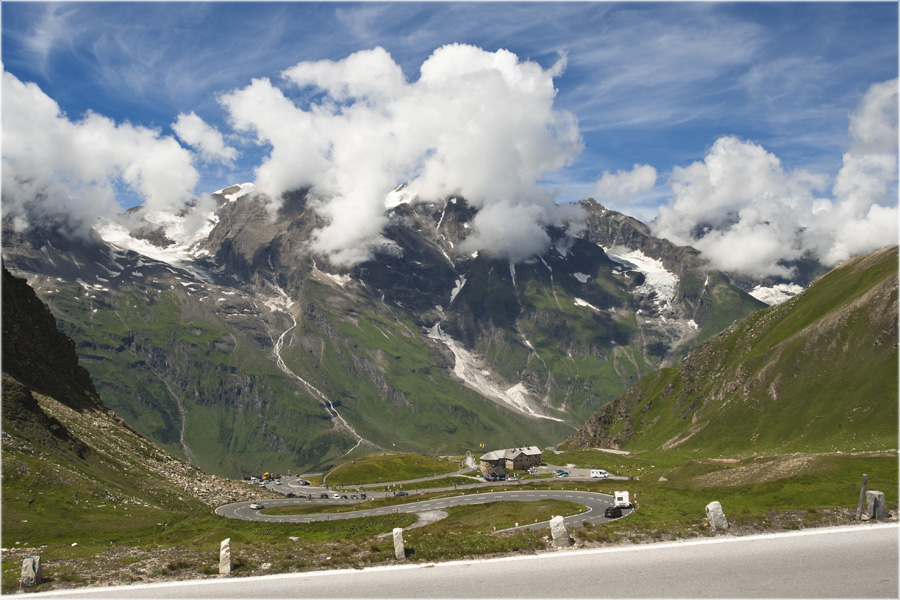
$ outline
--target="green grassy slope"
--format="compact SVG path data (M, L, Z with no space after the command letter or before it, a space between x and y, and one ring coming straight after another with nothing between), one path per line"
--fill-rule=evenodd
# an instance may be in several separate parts
M503 447L525 443L543 445L555 443L573 431L571 425L526 417L484 399L455 380L441 346L429 341L405 312L359 296L345 294L308 276L291 311L298 322L295 328L287 313L242 311L242 300L230 299L240 317L220 313L175 286L170 289L140 289L88 294L76 287L47 296L62 330L77 340L82 364L90 371L102 400L141 433L171 453L194 462L208 472L234 477L266 471L293 472L325 468L344 458L375 450L371 444L358 446L354 437L335 430L319 396L279 369L273 355L274 340L288 329L281 354L288 368L324 394L359 434L380 448L397 448L423 453L462 453L483 443Z
M385 483L425 477L456 471L460 468L459 462L409 453L379 452L361 457L342 464L329 471L326 475L328 484L333 486L375 483Z
M787 303L754 313L695 350L682 364L646 376L634 388L591 417L584 429L567 442L573 446L622 446L631 449L689 448L703 454L778 451L824 452L897 448L898 429L897 302L897 247L847 261Z

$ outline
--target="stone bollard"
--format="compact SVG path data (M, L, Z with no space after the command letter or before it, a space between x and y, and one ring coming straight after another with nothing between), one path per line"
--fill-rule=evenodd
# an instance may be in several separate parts
M867 509L867 515L869 519L884 519L889 517L886 507L884 493L879 491L866 491Z
M721 505L718 501L714 501L706 506L706 514L710 526L712 530L724 529L728 529L729 525L728 524Z
M572 542L562 516L555 516L550 521L550 526L553 542L556 547L567 547L571 546Z
M400 561L404 561L406 558L403 537L403 528L393 528L393 535L395 554L395 558Z
M38 585L43 581L42 577L41 556L24 558L22 566L20 585L22 588L31 587Z
M230 538L229 538L222 541L220 545L219 575L230 575L233 569L233 556L230 543Z

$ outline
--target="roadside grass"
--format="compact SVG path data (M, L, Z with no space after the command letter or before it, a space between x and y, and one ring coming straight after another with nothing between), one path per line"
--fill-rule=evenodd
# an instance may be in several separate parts
M447 518L419 529L413 529L403 533L408 559L429 561L450 560L500 553L517 552L533 552L546 547L548 534L546 530L523 530L493 535L493 531L513 527L518 523L522 524L547 520L557 515L567 516L584 511L584 506L563 501L548 500L544 501L514 502L452 507L447 510Z
M397 527L405 527L417 521L416 515L393 514L382 516L299 524L261 523L227 519L213 515L174 515L164 524L133 531L130 536L119 536L109 540L96 538L74 547L59 543L47 544L33 550L40 555L47 584L37 587L34 591L44 591L62 583L91 584L96 582L87 574L95 571L92 567L109 560L105 557L112 551L137 550L137 555L118 561L118 567L142 573L142 578L179 577L187 574L212 575L217 573L219 543L230 538L236 557L236 570L247 574L266 562L271 562L278 557L307 556L327 552L332 561L333 548L344 545L355 550ZM1 593L11 593L17 590L22 562L3 560ZM160 561L172 551L176 557ZM336 566L351 566L339 561Z
M397 490L401 489L406 491L415 490L441 488L465 485L470 485L477 482L470 478L466 477L447 477L440 479L416 482L404 483L402 488L396 488Z
M750 482L737 485L704 485L696 479L708 474L727 475L730 470L751 466L755 459L751 458L726 466L696 461L668 471L667 481L644 479L609 482L598 485L628 490L638 510L629 517L601 527L592 527L580 533L583 539L594 541L622 541L629 536L653 539L689 537L712 534L706 523L705 506L714 500L720 502L731 526L749 526L756 530L814 525L828 520L828 510L841 508L850 509L855 513L863 474L868 474L868 489L884 491L887 502L896 506L898 499L898 460L896 454L878 456L816 455L798 472L770 481ZM767 467L775 468L775 459L763 459L763 478ZM790 520L781 517L789 514L795 515Z
M378 483L388 483L432 476L459 470L461 462L448 459L424 456L419 454L383 452L359 457L336 467L327 473L326 477L329 486L356 485Z

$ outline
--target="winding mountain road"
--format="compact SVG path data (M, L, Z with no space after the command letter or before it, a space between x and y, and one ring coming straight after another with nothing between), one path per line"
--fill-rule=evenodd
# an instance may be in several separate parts
M586 511L564 518L565 524L570 527L581 525L585 521L598 525L609 520L604 515L605 508L614 504L614 497L606 494L568 490L528 490L481 493L446 497L377 508L367 508L346 512L287 515L270 515L251 507L251 502L230 503L215 510L216 514L227 518L274 523L300 523L325 521L402 513L425 515L428 522L434 522L434 516L451 507L496 502L552 500L567 501L583 505ZM277 499L264 501L265 508L289 506L320 506L326 502L333 502L336 506L338 501L322 499ZM548 520L518 527L536 529L548 526ZM367 501L349 500L341 504L363 504ZM624 509L623 516L630 513L632 509Z

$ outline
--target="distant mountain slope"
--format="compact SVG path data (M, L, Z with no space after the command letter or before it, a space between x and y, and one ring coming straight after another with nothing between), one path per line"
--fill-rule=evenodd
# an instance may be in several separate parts
M579 432L567 440L567 446L642 449L688 448L703 454L731 454L761 451L842 451L898 448L898 255L896 246L845 262L784 304L761 310L738 322L694 350L682 363L646 376L627 392L597 411Z
M515 264L495 255L459 251L478 211L461 197L423 203L407 188L397 188L386 197L384 238L368 259L351 267L335 266L309 248L321 219L303 189L286 195L279 207L247 185L236 185L214 194L209 214L197 215L191 205L153 222L139 208L129 211L130 231L120 224L101 223L88 239L77 239L37 225L21 232L8 219L3 222L3 258L14 273L26 276L71 338L105 403L143 435L210 472L234 477L260 471L315 469L380 447L425 453L463 453L482 444L499 447L554 444L572 433L591 413L654 369L678 360L702 340L763 305L696 258L696 251L651 238L641 224L592 202L583 203L588 225L578 236L556 226L545 229L553 245L544 253ZM187 221L204 225L190 235Z
M102 404L85 369L79 366L72 340L58 332L52 315L23 280L12 276L4 267L2 287L3 304L2 407L2 512L4 541L33 539L31 533L83 531L87 537L92 527L114 526L107 521L124 519L123 525L140 527L155 523L163 513L214 506L244 498L257 491L248 485L211 476L163 451L134 432L126 423Z

